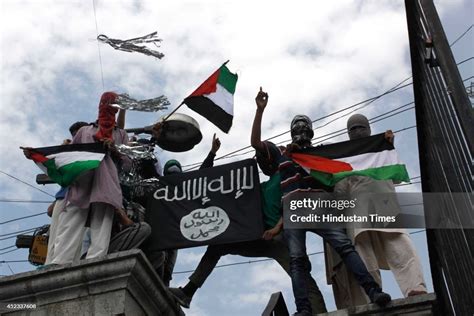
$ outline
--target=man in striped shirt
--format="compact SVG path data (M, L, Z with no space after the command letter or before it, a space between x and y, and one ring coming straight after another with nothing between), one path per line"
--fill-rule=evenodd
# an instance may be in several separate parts
M264 169L269 175L279 171L281 178L281 184L282 198L288 197L292 192L301 191L321 191L327 189L312 179L308 173L287 156L289 152L311 146L311 140L314 134L311 120L305 115L296 115L291 123L291 129L292 143L285 148L279 148L271 142L261 142L261 124L263 113L268 101L268 94L259 89L256 99L257 108L252 129L251 141L252 147L256 149L258 158L261 162L266 160L269 166ZM378 284L370 274L350 240L342 229L311 229L311 231L319 235L334 248L354 275L360 286L365 290L371 301L380 305L386 305L391 299L390 295L384 293ZM290 272L297 311L296 316L312 316L312 309L308 299L307 281L310 276L311 265L306 252L306 229L284 229L284 234L290 254Z

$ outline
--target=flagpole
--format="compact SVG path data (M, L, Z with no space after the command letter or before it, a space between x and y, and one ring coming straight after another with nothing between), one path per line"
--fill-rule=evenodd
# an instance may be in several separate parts
M173 114L184 104L184 100L183 100L180 105L176 108L168 115L161 121L161 123L165 122L165 121L170 118L169 117ZM228 60L222 64L220 68L223 66L224 66L231 60Z
M161 121L163 123L164 122L173 114L184 104L184 99L178 107L177 107L168 115Z

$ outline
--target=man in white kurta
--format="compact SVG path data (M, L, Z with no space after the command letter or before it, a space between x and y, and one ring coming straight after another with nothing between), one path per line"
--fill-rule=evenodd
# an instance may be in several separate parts
M405 229L391 229L375 228L367 229L355 228L347 230L347 234L352 240L356 249L370 272L378 284L382 285L380 269L391 270L404 296L409 296L427 293L426 287L419 258L411 240ZM326 244L326 262L328 283L333 285L334 296L338 309L357 305L368 304L370 301L358 284L353 276L347 269L339 257ZM346 194L352 196L368 193L395 193L395 188L392 181L381 181L363 176L350 176L337 183L334 189L336 193ZM358 113L349 118L347 125L350 140L370 136L371 132L369 123L366 117ZM393 142L393 135L392 131L386 131L387 140ZM394 203L399 204L395 201L390 201Z

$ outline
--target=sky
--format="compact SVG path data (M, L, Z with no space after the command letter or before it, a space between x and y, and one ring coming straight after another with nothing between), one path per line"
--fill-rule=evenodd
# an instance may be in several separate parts
M249 145L251 128L255 107L254 99L260 86L269 94L269 102L263 118L262 137L267 138L288 130L291 118L297 114L306 114L313 119L381 94L411 76L411 68L404 2L400 0L354 1L300 1L292 5L285 1L150 1L95 0L95 20L93 1L34 1L2 0L0 4L1 45L0 122L1 149L0 174L0 222L43 212L57 189L55 185L38 186L34 182L39 169L24 157L18 146L40 147L59 144L68 136L68 127L75 121L92 121L96 119L100 95L105 91L124 92L137 99L148 99L164 94L171 101L171 111L222 63L229 59L228 69L238 74L233 126L229 134L224 134L204 118L182 106L178 112L190 115L199 122L204 140L190 151L178 154L157 149L156 153L162 162L174 157L184 165L201 161L209 152L213 133L220 137L222 144L218 156ZM273 292L282 291L290 310L295 310L289 277L274 261L217 268L194 298L187 315L259 315ZM472 25L473 0L436 0L436 5L450 43ZM98 33L114 38L125 39L144 35L154 31L163 39L159 50L166 55L160 60L140 54L117 51L95 40ZM353 109L371 118L413 101L413 88L409 86L367 105L363 104ZM411 128L396 134L395 145L412 178L419 175L416 129ZM0 249L11 250L15 239L4 235L50 223L46 214L0 225ZM372 125L373 133L407 128L415 125L415 115L412 109ZM324 295L329 310L335 309L331 288L326 284L323 255L312 255L313 274ZM344 128L350 112L344 112L316 122L316 137ZM176 272L194 270L205 248L179 250ZM432 290L425 233L411 235L422 262L428 289ZM152 124L166 113L143 113L128 111L125 127L140 127ZM474 43L472 30L451 48L458 63L472 56ZM7 275L36 269L28 263L12 262L0 264L0 275ZM402 297L391 272L382 272L384 287L394 297ZM1 261L27 260L26 249L1 254ZM307 241L308 253L322 250L321 238L312 236ZM472 60L459 66L462 79L473 76ZM176 273L171 286L184 286L190 273ZM218 264L247 261L252 259L226 255ZM251 157L253 153L216 161L220 164ZM400 187L399 191L421 191L419 184ZM323 141L327 143L346 140L346 134ZM286 134L273 141L286 142L290 136ZM31 184L34 188L8 176L5 173ZM35 202L6 202L10 199Z

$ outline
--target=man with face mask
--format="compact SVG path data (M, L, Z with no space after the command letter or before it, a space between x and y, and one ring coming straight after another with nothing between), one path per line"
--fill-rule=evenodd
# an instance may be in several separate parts
M230 254L248 257L265 257L273 259L290 275L290 258L288 250L281 231L282 230L281 207L280 179L279 175L275 174L269 180L260 184L262 203L262 209L265 231L261 239L225 244L209 245L196 268L189 278L189 282L183 287L169 289L174 295L181 306L189 308L192 300L198 289L202 287L217 265L218 261L223 257ZM308 293L308 298L314 312L319 313L323 313L327 312L323 297L313 278L307 279ZM212 167L214 157L217 150L220 146L220 142L216 144L214 139L211 151L201 167ZM264 157L258 157L257 162L266 175L272 175L271 167L269 170Z
M313 134L311 119L304 115L296 115L291 123L291 129L292 143L285 149L280 149L270 142L261 142L261 124L263 113L268 101L268 94L259 89L256 99L257 109L253 124L251 140L252 147L256 149L257 156L268 161L267 171L280 172L281 182L282 199L293 192L298 191L322 191L330 189L321 185L302 168L291 160L288 153L294 150L310 147ZM384 293L369 272L349 239L342 229L311 229L310 231L319 235L335 249L370 298L371 301L383 306L387 304L391 299L390 295ZM310 276L311 265L306 252L306 229L287 229L283 228L290 255L290 272L297 311L295 315L302 316L312 315L312 310L309 303L307 281Z
M402 292L405 297L415 295L427 293L420 262L412 243L405 229L384 229L380 228L366 229L355 228L346 230L357 251L361 256L369 271L378 283L382 284L380 269L392 270ZM326 245L327 273L329 283L333 284L335 300L338 308L344 308L368 303L368 299L354 279L348 272L346 267L339 257ZM392 180L377 180L364 176L350 176L338 182L335 186L334 191L339 194L354 196L365 193L395 193L395 188ZM352 140L370 136L372 131L368 120L364 115L356 114L350 117L347 122L348 137ZM391 130L387 130L384 135L388 142L394 143L394 135ZM358 214L368 210L357 210Z
M57 232L58 240L55 244L55 255L50 264L64 264L72 262L77 249L83 240L83 228L90 217L91 243L87 253L86 259L98 258L106 255L108 251L114 210L122 208L122 192L119 184L118 169L129 170L131 162L129 158L119 153L115 145L128 144L128 137L125 131L116 125L115 117L117 109L111 106L114 102L117 95L113 92L105 92L101 97L99 105L99 113L97 123L79 128L72 141L72 144L78 144L98 142L102 143L107 150L107 154L96 169L89 171L80 176L69 188L65 198L65 209L59 213L58 226L62 230Z

